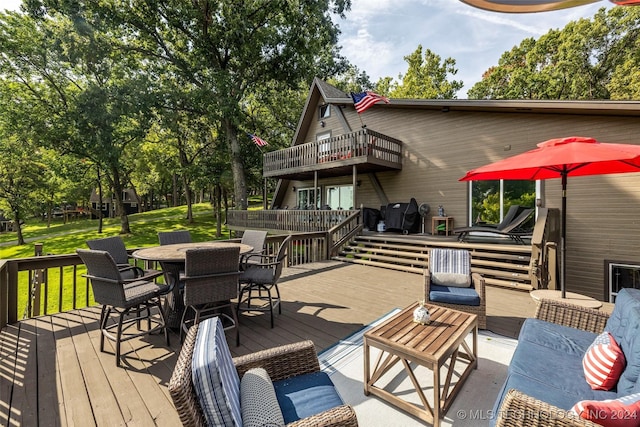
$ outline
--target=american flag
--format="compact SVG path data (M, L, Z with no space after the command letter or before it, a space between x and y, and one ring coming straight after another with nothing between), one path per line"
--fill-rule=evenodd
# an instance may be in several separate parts
M351 93L352 98L354 102L354 106L357 112L357 113L361 113L370 107L379 102L390 103L389 99L383 96L377 94L371 91L366 91L361 93Z
M259 137L253 134L248 133L249 136L255 144L259 147L263 147L267 145L268 145L268 143Z

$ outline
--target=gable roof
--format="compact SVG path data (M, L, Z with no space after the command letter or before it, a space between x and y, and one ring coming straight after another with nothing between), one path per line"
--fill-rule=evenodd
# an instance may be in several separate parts
M580 100L480 100L458 99L401 99L393 98L389 104L376 104L374 108L439 110L443 112L456 111L549 114L611 115L618 116L640 116L640 101ZM320 103L331 104L341 106L353 106L353 101L350 95L316 77L311 85L291 146L302 143L311 124L315 120L317 112L315 107Z

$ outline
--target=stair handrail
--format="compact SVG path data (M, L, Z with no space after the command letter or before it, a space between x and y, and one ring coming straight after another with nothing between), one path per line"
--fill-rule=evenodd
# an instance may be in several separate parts
M361 210L356 210L356 211L343 220L343 221L329 229L326 236L327 244L327 259L330 259L338 254L344 245L345 245L356 235L361 232L363 228Z

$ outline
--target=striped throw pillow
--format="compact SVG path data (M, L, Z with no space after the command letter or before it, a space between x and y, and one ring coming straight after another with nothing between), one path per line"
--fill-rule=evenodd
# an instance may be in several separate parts
M582 362L586 380L592 389L597 390L610 390L614 388L625 367L626 363L625 357L622 351L610 333L605 331L597 337L587 350Z
M466 250L446 249L431 249L429 257L430 271L432 283L443 286L464 287L471 287L470 253Z
M569 411L584 419L589 420L606 427L627 427L640 425L640 392L634 394L615 399L599 401L579 401Z
M192 380L199 402L208 425L215 426L242 427L242 420L240 402L240 380L230 353L221 321L217 316L204 320L199 325L192 360Z

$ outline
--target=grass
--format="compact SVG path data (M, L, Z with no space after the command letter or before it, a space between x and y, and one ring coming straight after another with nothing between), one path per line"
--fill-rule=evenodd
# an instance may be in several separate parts
M27 244L18 246L15 233L0 233L0 252L0 259L29 257L34 255L34 242L43 243L43 253L48 254L66 254L75 253L76 248L86 248L86 240L117 235L120 230L120 218L108 218L103 220L103 230L101 234L97 232L98 220L83 219L63 224L61 219L47 228L46 223L37 219L27 222L23 228L23 235ZM182 229L188 229L191 233L194 241L215 240L216 224L210 204L202 203L193 206L194 222L190 224L186 219L186 206L168 208L130 215L129 220L132 233L122 236L128 248L151 246L158 243L157 235L158 231L168 231ZM223 225L221 238L228 238L229 230Z
M103 233L97 233L98 221L85 219L63 224L61 220L48 227L42 222L36 219L26 223L23 229L24 238L28 242L24 245L17 245L15 233L4 233L0 235L0 259L29 257L34 255L34 242L43 243L43 253L48 254L72 254L79 248L87 248L86 241L90 239L119 235L121 221L117 219L103 219ZM222 237L216 238L216 223L211 205L205 203L193 205L194 223L188 223L186 219L186 206L158 210L130 215L129 220L132 233L122 236L127 248L134 248L158 245L157 232L168 231L183 229L189 230L194 241L204 241L229 238L229 231L226 225L222 225ZM89 284L81 276L85 271L83 266L74 271L73 267L55 268L47 270L47 285L41 287L41 314L44 313L45 294L46 292L46 313L53 313L94 304ZM27 305L30 279L26 271L19 274L18 293L18 315L21 319Z

